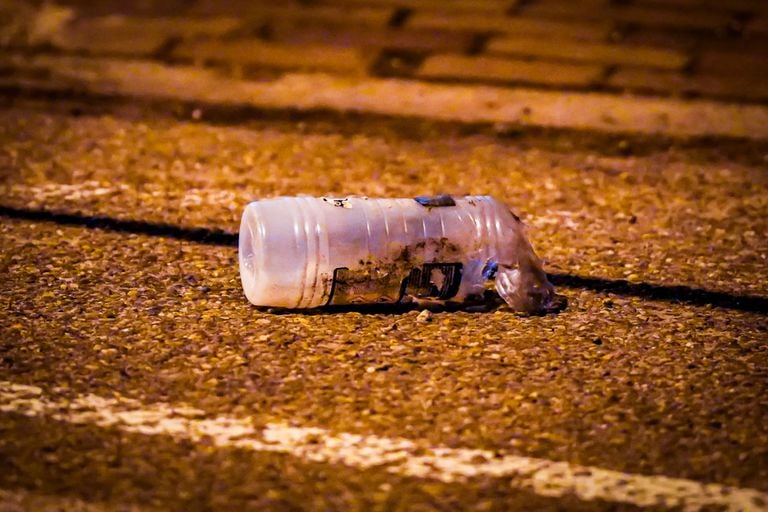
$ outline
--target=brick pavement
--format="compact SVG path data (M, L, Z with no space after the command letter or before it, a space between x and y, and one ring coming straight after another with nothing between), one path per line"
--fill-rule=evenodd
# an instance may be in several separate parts
M768 58L768 9L763 1L755 0L722 3L709 0L576 0L481 0L339 0L287 1L277 5L264 1L137 2L124 4L78 0L63 0L74 12L57 24L48 20L44 30L4 26L2 34L7 46L25 51L148 59L216 67L241 77L243 70L253 66L281 72L318 71L342 75L407 78L418 80L551 88L678 97L702 97L728 101L765 103L768 99L765 80ZM41 25L34 15L28 25ZM37 34L30 42L29 31Z

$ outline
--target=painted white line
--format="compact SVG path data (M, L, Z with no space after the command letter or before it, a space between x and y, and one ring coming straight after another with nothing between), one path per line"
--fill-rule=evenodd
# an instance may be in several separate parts
M181 209L192 208L203 205L241 209L254 198L245 194L225 189L205 188L207 189L189 188L179 191L175 191L153 184L144 184L140 190L125 184L111 184L91 180L73 184L49 183L37 185L15 184L0 186L0 197L12 197L22 199L31 207L38 207L49 202L69 201L76 202L98 198L102 201L114 197L136 199L141 199L145 197L160 198L170 206Z
M44 201L49 199L53 199L69 201L77 201L81 200L114 195L131 191L130 187L124 184L114 185L108 185L95 181L84 181L84 182L72 184L52 183L47 183L39 185L26 185L14 184L0 188L6 194L11 193L15 195L21 195L35 201Z
M271 423L264 428L256 427L251 419L226 416L210 417L200 410L186 406L163 403L145 404L126 398L106 398L88 394L72 398L55 398L56 390L48 397L37 387L0 381L0 412L21 414L32 417L47 416L62 422L117 428L127 432L148 435L163 435L195 441L205 439L220 447L289 454L303 461L339 464L361 469L379 466L394 474L411 477L434 479L449 483L479 477L510 478L512 487L549 497L574 496L586 501L595 500L644 506L670 506L692 511L718 506L730 511L751 511L768 510L768 494L754 489L732 487L677 478L631 474L594 467L513 455L498 455L488 450L440 447L424 448L412 440L346 433L334 434L322 428L291 426L287 424Z
M488 86L446 85L398 79L380 79L297 73L288 74L274 81L258 82L226 78L212 70L188 66L171 66L145 60L123 60L62 55L26 55L9 53L0 57L0 64L19 69L47 70L52 79L3 78L0 83L58 89L84 88L92 92L158 99L169 98L218 104L232 104L271 108L306 109L326 109L413 117L471 123L490 123L584 129L616 133L627 132L690 136L730 136L768 140L768 108L758 105L743 105L701 99L689 100L596 93L553 91Z

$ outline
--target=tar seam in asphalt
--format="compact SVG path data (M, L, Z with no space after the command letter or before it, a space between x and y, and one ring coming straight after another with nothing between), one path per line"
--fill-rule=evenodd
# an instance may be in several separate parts
M698 306L712 306L764 314L768 314L768 297L739 295L680 285L661 285L646 283L631 283L625 280L600 278L563 273L549 273L549 279L553 284L570 288L583 289L623 296L633 296L651 300L680 302ZM206 228L193 228L134 220L117 219L106 216L91 216L37 209L26 209L0 205L0 216L33 221L53 222L57 224L99 229L116 232L137 234L174 239L209 245L237 247L239 234Z

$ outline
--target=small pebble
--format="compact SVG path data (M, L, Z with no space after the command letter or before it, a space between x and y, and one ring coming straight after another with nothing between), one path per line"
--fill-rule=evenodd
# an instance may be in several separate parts
M421 311L416 318L417 323L423 323L430 322L432 319L433 313L426 309L422 311Z

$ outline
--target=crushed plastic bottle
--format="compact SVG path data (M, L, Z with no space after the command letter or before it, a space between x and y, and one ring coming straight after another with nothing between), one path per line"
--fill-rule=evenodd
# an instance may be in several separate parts
M441 195L408 199L283 197L252 202L244 209L239 236L239 257L241 278L246 297L253 305L292 308L311 308L330 305L423 302L472 304L482 302L493 289L514 310L531 313L551 309L555 295L541 264L525 234L524 224L501 202L490 196L457 197Z

